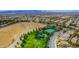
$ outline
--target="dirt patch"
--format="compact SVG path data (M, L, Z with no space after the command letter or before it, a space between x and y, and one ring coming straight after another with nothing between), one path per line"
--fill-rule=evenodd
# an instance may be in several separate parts
M20 22L22 23L18 23L11 25L8 26L0 29L0 47L8 47L12 42L16 40L17 39L12 39L16 36L17 37L21 32L25 31L29 31L30 29L34 29L44 27L45 25L40 23L28 22Z

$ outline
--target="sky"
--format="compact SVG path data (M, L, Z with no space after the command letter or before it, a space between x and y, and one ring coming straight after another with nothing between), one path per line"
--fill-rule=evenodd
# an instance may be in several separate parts
M33 12L58 12L63 13L64 12L69 13L74 12L75 13L79 13L79 10L0 10L0 14L4 14L8 13L6 14L10 13L14 14L13 13L26 12L30 12L28 13Z
M8 11L13 12L18 12L16 11L21 12L79 12L79 10L0 10L0 12L10 12Z

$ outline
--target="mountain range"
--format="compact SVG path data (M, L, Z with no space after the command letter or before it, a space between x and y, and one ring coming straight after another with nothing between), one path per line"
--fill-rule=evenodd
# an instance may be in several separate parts
M44 13L57 14L79 14L79 10L0 10L0 14L11 14L24 13Z

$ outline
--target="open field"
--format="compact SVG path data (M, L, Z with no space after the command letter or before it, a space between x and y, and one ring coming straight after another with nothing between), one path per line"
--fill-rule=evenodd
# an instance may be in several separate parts
M43 27L46 26L44 24L31 22L21 22L19 23L18 23L11 25L8 26L0 29L0 47L5 47L3 48L7 47L13 43L16 39L13 37L17 37L20 33L25 32L23 31L29 32L29 30L30 30Z

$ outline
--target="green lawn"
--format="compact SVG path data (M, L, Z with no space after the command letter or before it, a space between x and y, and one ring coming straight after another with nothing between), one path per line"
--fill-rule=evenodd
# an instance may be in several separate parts
M53 34L55 31L53 28L49 29L45 28L47 29L42 29L39 31L34 31L27 34L24 34L24 35L20 37L20 40L23 42L19 45L17 45L17 48L47 48L49 46L47 46L49 38L52 32ZM48 30L47 31L47 32L44 31ZM50 31L50 32L49 33L49 31Z
M47 47L48 36L45 34L45 37L40 39L41 38L36 38L36 36L37 32L32 32L28 35L25 35L23 40L25 41L21 44L21 48L43 48Z

